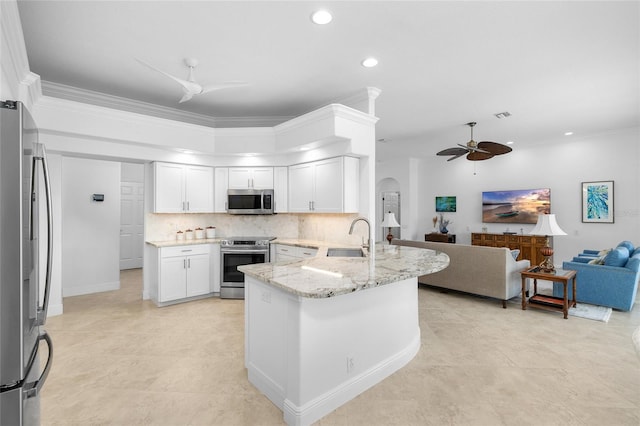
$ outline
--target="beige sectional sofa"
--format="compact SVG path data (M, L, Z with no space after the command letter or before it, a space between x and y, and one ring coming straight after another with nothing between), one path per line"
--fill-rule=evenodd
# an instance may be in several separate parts
M422 276L417 279L419 283L495 298L502 300L504 309L506 306L506 301L520 294L522 286L520 272L530 266L530 260L515 261L509 249L469 245L394 239L391 244L410 246L442 251L450 257L450 263L448 267L439 272Z

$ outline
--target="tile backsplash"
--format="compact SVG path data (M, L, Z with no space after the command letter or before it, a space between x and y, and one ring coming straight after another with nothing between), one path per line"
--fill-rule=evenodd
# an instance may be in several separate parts
M233 236L273 236L282 238L303 239L358 245L366 235L366 227L364 223L357 223L352 236L348 234L351 222L358 214L297 214L251 215L205 214L160 214L148 213L145 218L145 240L150 241L165 241L175 239L177 230L195 229L199 227L204 229L209 226L216 227L216 237Z

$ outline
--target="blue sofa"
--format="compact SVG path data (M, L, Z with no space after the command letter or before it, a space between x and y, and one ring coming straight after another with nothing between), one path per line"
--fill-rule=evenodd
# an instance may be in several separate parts
M577 271L577 301L595 305L605 306L624 311L630 311L635 301L640 274L640 248L635 248L631 242L623 241L614 249L607 251L586 250L571 260L563 262L563 269ZM561 283L553 282L553 296L558 297L563 297L563 287ZM570 283L568 291L572 295Z

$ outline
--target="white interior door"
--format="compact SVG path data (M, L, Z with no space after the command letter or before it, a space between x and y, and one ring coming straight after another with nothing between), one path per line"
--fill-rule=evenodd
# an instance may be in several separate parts
M121 182L121 216L120 239L120 269L126 269L141 268L143 265L143 246L144 224L144 213L143 209L144 197L144 184L140 182Z

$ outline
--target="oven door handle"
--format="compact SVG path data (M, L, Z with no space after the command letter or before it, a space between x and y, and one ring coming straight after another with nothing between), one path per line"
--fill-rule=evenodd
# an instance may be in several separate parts
M221 249L221 254L231 253L235 253L256 254L262 254L269 253L269 249L260 250L262 249L252 249L248 250L244 249L236 249L238 250L230 249Z

